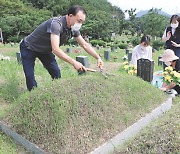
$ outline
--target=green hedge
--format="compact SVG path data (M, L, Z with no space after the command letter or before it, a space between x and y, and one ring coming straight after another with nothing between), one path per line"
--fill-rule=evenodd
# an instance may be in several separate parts
M90 40L90 42L92 45L93 46L97 46L97 45L101 46L105 46L107 44L102 40Z

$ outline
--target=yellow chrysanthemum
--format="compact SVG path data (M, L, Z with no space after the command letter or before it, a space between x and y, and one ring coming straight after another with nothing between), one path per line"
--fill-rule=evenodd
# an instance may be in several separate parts
M122 65L127 65L129 63L126 61L122 63L124 64Z
M166 66L165 71L173 71L173 69L170 65L169 67L167 67Z
M179 73L175 71L172 72L174 72L173 75L177 78L179 79L180 77L180 73Z
M130 65L125 65L124 68L126 70L128 70L129 66Z
M173 81L172 80L171 76L167 75L166 77L165 75L165 81L169 82Z
M134 74L134 70L130 70L129 69L128 74L133 75Z

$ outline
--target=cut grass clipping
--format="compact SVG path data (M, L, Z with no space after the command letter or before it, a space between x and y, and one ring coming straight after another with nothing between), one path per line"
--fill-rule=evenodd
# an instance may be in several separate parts
M176 98L174 102L173 108L162 117L154 122L135 137L128 142L119 150L115 154L141 154L139 153L144 154L150 153L155 154L179 154L180 152L180 102L180 98Z
M166 96L156 88L144 81L134 76L125 75L113 76L106 79L100 74L95 75L90 73L85 76L74 77L73 79L62 79L49 82L41 88L37 88L31 92L26 92L19 97L14 104L14 108L11 114L4 118L4 121L10 125L12 129L23 136L27 139L36 144L45 151L49 153L88 153L94 149L119 133L156 107L160 105L166 98Z

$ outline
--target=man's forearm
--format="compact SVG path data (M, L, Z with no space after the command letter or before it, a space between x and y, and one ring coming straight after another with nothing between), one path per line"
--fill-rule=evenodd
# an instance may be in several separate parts
M82 46L86 52L93 56L94 58L99 59L100 57L93 48L90 44L87 43Z
M56 56L65 61L73 65L75 60L70 57L66 54L59 48L60 49L53 50L53 52Z

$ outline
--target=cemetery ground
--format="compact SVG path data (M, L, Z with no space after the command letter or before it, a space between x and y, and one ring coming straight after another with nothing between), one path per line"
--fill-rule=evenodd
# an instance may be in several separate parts
M27 139L36 144L45 151L49 153L88 153L120 132L137 121L139 119L166 100L167 96L157 88L153 87L150 83L146 82L135 76L128 75L124 71L120 71L120 67L123 61L122 58L125 54L125 50L121 49L118 49L111 53L111 62L105 62L104 71L110 73L114 74L114 76L109 76L107 80L99 73L92 73L88 72L84 75L78 76L77 71L73 69L70 65L58 59L58 64L61 69L62 78L53 82L49 75L38 60L36 61L35 70L35 74L38 84L38 88L29 93L26 89L24 76L22 66L17 63L16 54L19 50L18 45L11 47L7 45L0 47L0 53L6 56L10 56L11 60L9 61L0 61L0 120L6 123L10 128L23 136ZM0 152L1 153L11 150L15 153L21 153L24 149L18 145L17 145L10 139L1 133L0 138ZM162 70L162 66L157 66L157 60L162 51L158 51L152 56L155 61L155 70ZM81 52L81 48L75 48L74 46L72 53L67 53L74 58L79 55L87 55L84 51L79 53L74 53L75 49ZM89 62L91 68L97 69L95 65L96 60L88 55ZM96 51L103 57L104 48ZM175 98L176 104L177 106L179 102L179 98ZM114 56L118 56L118 59L114 60ZM174 121L177 121L176 117L174 117ZM174 129L178 132L178 127ZM67 46L63 47L64 51ZM12 147L10 149L5 147Z
M173 154L179 154L180 152L180 113L180 98L176 98L173 102L173 108L169 111L162 117L151 123L151 125L147 127L141 132L121 147L114 154L140 154L138 153L145 154L149 153L160 154L166 154L164 153Z

